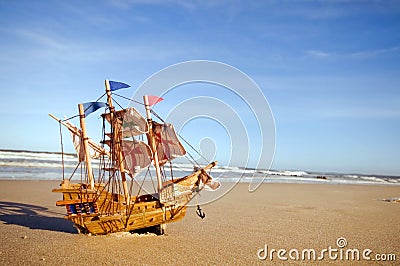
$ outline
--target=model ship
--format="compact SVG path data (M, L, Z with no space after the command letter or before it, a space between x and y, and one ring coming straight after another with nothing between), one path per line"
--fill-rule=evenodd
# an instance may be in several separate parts
M75 126L67 119L62 120L51 114L49 115L68 129L71 133L78 156L78 164L74 172L69 178L65 178L63 169L63 179L59 188L53 189L53 192L62 193L62 199L56 202L56 206L65 206L67 214L65 218L73 222L80 233L97 235L123 231L133 231L143 229L148 229L158 234L164 234L167 223L175 222L184 218L190 201L203 189L207 187L211 190L219 189L220 183L212 179L209 172L217 163L212 162L202 167L195 163L193 172L185 176L177 178L173 176L173 160L186 154L186 149L181 143L172 124L153 121L151 107L163 98L152 96L143 95L143 104L146 118L141 115L138 110L132 107L116 110L113 95L115 90L130 87L127 84L106 80L105 85L107 102L92 102L78 105L80 128ZM88 115L101 107L105 107L104 112L101 116L103 124L102 139L98 144L88 137L85 120ZM146 177L150 176L155 172L156 181L152 192L144 192L143 184ZM72 178L80 167L80 182L73 183ZM142 182L136 179L141 171L146 172ZM95 156L98 170L91 166ZM200 217L205 216L200 212Z

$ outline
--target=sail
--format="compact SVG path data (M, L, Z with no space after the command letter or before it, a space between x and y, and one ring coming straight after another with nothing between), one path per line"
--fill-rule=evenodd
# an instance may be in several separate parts
M79 162L80 162L84 161L85 157L85 152L83 146L82 138L81 137L76 135L70 131L70 132L72 139L74 147L76 151Z
M81 130L79 129L74 125L68 121L65 121L65 125L66 124L69 131L70 131L72 140L78 157L79 162L81 162L85 160L85 152L81 136L82 134ZM93 140L89 139L88 142L89 142L90 150L90 157L93 158L97 158L102 154L107 154L107 152L93 141Z
M219 189L221 185L222 184L218 181L212 179L210 180L209 180L205 183L203 183L205 187L205 190L210 191L215 191Z
M125 116L124 114L123 119L122 128L123 136L124 138L129 137L136 136L144 134L148 132L148 124L145 118L134 108L129 108L124 110L126 110Z
M152 155L150 147L145 143L141 141L133 140L123 140L122 143L125 160L125 167L132 173L130 174L139 173L143 169L148 167L151 163L152 159Z
M148 125L146 120L136 109L132 107L133 108L129 108L114 112L114 119L117 119L123 138L127 138L144 134L148 132ZM111 123L111 113L104 114L107 121Z
M162 166L167 162L172 160L178 157L184 156L186 154L186 150L180 142L177 136L173 124L160 124L153 121L153 130L156 144L159 163Z
M206 190L210 191L214 191L219 189L221 185L219 181L213 179L213 177L203 169L197 169L197 172L201 172L199 174L200 187L204 187Z

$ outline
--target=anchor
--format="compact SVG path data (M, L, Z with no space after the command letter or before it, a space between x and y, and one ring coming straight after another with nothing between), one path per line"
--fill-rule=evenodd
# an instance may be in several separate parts
M200 205L197 205L197 207L196 214L202 219L204 219L205 218L205 214L200 207Z

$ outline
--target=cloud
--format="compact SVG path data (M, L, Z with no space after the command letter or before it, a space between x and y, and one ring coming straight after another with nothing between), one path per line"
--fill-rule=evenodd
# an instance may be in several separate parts
M111 5L123 9L130 9L136 6L140 5L163 6L176 6L191 10L202 8L211 8L220 6L225 5L229 5L235 1L219 0L213 0L205 1L197 0L193 1L179 0L107 0Z
M327 58L329 57L334 58L351 59L349 58L358 59L368 59L381 56L391 55L399 52L400 50L400 46L395 46L393 47L382 48L380 49L368 50L358 51L346 53L330 53L320 50L309 50L305 51L306 56L307 56L315 58Z
M36 31L23 29L15 29L11 31L7 30L6 31L8 32L23 38L30 42L32 42L38 44L44 48L47 48L59 50L65 50L67 46L66 45L65 43L57 38L50 36L50 35L40 31Z
M330 55L329 53L318 50L310 50L306 51L306 53L308 56L319 58L323 58L331 56Z
M399 14L400 10L400 6L396 0L379 1L347 0L335 0L313 1L303 0L305 1L281 1L280 5L287 6L284 12L288 15L299 17L312 20L329 20L347 17L353 17L359 15L384 14Z
M376 57L378 56L392 54L397 52L400 50L400 46L395 46L393 47L383 48L381 49L369 50L354 52L348 55L355 58L365 59L368 58Z
M319 117L328 118L351 119L400 119L400 109L392 108L385 108L381 107L377 108L369 107L351 107L353 106L345 107L341 106L340 108L322 109L318 109L318 113L314 113Z

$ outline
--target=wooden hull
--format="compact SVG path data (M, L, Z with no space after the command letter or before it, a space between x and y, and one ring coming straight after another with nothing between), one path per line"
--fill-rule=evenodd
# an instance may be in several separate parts
M156 228L156 226L181 220L185 216L187 208L187 203L192 199L192 194L182 195L176 198L176 204L161 204L155 195L149 194L138 197L131 198L127 205L125 198L121 195L112 194L104 190L104 185L100 184L95 184L95 190L86 189L87 184L70 184L64 181L61 185L61 189L53 189L53 192L58 192L63 194L63 200L55 202L57 206L65 206L67 211L66 219L71 220L80 233L87 233L95 235L126 231L132 231L145 228Z
M63 193L63 199L56 202L56 206L65 206L67 213L65 218L72 221L79 232L97 235L125 231L133 231L145 228L158 228L163 229L161 225L181 220L185 216L187 209L187 205L197 192L201 190L199 186L200 180L208 180L209 176L205 173L205 169L213 167L216 163L212 163L204 168L196 171L189 175L174 181L165 182L159 194L148 194L135 197L126 198L120 194L113 194L107 191L105 184L94 183L94 189L88 189L89 184L73 184L66 180L61 183L61 188L53 189L53 192Z
M177 221L183 219L186 213L187 207L183 206L184 207L174 210L170 209L166 209L165 215L163 208L158 208L151 211L145 210L139 213L133 214L129 216L123 214L105 215L73 215L66 217L73 222L80 233L92 234L94 235L107 234L115 232L127 231L129 232L145 228L154 228L154 232L159 233L156 226ZM140 208L137 205L137 210Z

